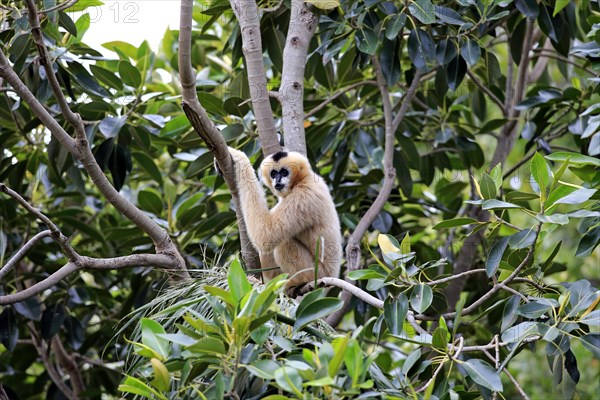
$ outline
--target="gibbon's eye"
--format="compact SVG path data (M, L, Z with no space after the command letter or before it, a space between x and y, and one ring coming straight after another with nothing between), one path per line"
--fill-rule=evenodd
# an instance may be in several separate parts
M287 169L281 169L280 172L281 176L286 177L290 174L289 173Z
M270 173L270 177L274 179L277 175L277 171L276 170L272 170Z

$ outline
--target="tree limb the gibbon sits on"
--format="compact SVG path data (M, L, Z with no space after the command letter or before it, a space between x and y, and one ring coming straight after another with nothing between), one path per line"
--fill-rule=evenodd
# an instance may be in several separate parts
M251 241L259 252L262 269L279 267L274 270L264 271L263 275L268 281L282 272L288 274L287 294L293 295L303 285L314 280L314 268L318 257L318 278L329 277L338 277L342 254L342 243L340 223L333 201L326 184L320 176L313 172L307 159L297 152L280 151L265 158L260 167L261 181L278 197L278 203L269 211L264 191L259 182L248 158L243 152L229 148L234 162L242 212Z

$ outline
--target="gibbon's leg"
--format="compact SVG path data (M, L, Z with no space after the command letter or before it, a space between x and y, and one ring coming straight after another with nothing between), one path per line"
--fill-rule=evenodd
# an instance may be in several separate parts
M262 272L263 282L266 283L271 280L278 275L282 273L282 270L279 268L274 269L270 269L278 266L275 260L274 253L272 252L262 252L259 254L260 260L260 268L269 268L269 270Z
M315 260L313 255L306 246L294 238L282 242L274 251L275 261L280 267L282 271L288 274L289 281L286 285L286 292L290 295L294 293L296 288L314 280L314 273ZM319 271L321 276L323 269L323 265L319 260Z

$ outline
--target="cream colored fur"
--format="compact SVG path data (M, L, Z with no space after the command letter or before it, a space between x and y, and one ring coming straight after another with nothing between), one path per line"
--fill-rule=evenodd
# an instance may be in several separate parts
M265 195L248 158L243 152L229 148L236 167L236 175L242 211L250 239L260 254L261 268L279 267L281 270L267 271L262 275L268 280L282 272L287 273L290 280L287 286L289 291L308 282L313 281L317 245L319 246L318 277L338 277L342 253L342 242L340 224L335 207L327 186L321 177L313 172L307 159L299 153L289 152L277 161L273 160L273 155L267 157L262 163L260 168L263 183L278 197L278 204L269 210ZM280 170L285 167L289 172L285 187L281 190L275 190L270 177L271 169Z

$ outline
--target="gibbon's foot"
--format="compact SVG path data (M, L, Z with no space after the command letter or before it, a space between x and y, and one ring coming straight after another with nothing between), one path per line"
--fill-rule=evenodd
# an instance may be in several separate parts
M287 288L286 292L289 297L296 298L304 295L314 290L315 289L313 281L303 284Z

